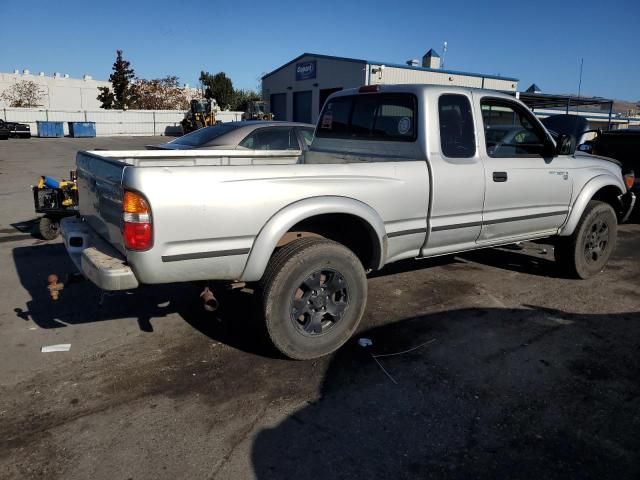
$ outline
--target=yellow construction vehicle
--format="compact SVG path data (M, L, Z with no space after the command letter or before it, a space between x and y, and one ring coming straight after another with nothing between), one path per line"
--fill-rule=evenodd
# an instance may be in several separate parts
M190 110L186 113L184 118L181 123L185 134L201 128L222 123L216 120L216 113L218 110L217 102L213 99L200 100L194 99L190 103Z
M268 106L267 102L263 101L252 101L247 103L247 110L243 114L243 120L274 120L274 115L268 111Z

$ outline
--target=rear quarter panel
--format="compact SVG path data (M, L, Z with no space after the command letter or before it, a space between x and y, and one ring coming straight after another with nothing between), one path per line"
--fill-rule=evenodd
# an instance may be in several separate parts
M359 164L320 164L228 166L125 168L122 184L144 194L150 202L154 227L154 247L146 252L128 252L127 257L141 283L162 283L178 281L216 279L240 279L250 251L259 232L277 212L300 200L331 196L357 200L371 207L383 219L387 234L411 230L421 230L412 241L400 236L389 238L387 259L417 255L426 229L426 211L429 191L426 161L403 161Z

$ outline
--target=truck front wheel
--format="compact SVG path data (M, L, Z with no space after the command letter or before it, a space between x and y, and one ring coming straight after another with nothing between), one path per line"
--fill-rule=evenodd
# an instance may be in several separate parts
M579 278L586 279L598 273L604 268L615 248L617 236L617 217L612 207L604 202L592 200L588 204L575 230L571 236L559 240L555 248L555 258L571 275Z
M272 256L262 280L264 314L268 336L276 348L288 358L303 360L317 358L333 352L346 342L356 329L364 312L367 295L367 282L362 264L353 252L339 243L321 238L302 238L285 245Z

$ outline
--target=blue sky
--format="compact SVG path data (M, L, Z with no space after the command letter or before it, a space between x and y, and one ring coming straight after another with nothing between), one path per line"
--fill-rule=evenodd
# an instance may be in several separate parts
M451 0L436 2L414 0L394 1L248 1L238 0L234 2L175 0L94 2L85 0L11 2L4 0L0 8L0 72L11 72L15 69L67 73L76 78L88 72L98 79L107 79L117 48L123 49L139 77L154 78L172 74L195 87L201 69L212 72L225 71L237 88L257 88L260 77L305 51L326 54L401 63L410 58L420 58L431 46L442 54L442 42L448 41L446 68L520 78L520 90L535 82L547 93L569 93L577 91L580 59L584 58L583 94L638 101L640 97L640 1L561 1L531 0L527 2L501 1L464 2Z

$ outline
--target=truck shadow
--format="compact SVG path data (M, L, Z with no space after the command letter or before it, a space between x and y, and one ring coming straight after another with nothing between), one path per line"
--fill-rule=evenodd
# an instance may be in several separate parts
M78 276L73 276L77 270L67 255L64 244L44 242L31 246L13 248L13 257L20 283L28 292L31 298L24 307L16 306L14 311L18 317L26 321L31 320L41 328L50 329L115 319L136 318L141 330L147 332L153 331L151 320L155 318L161 318L184 308L184 302L196 295L193 285L177 284L144 287L132 292L115 292L101 296L101 291L92 284ZM47 277L54 272L65 285L57 301L52 301L47 288Z
M102 293L95 285L79 276L62 243L48 243L42 242L35 245L13 248L13 258L21 285L31 297L24 306L14 306L15 315L25 321L32 321L42 329L52 329L97 322L135 318L141 331L153 333L153 321L172 315L178 315L195 329L210 338L240 350L268 357L278 357L278 353L267 343L256 297L251 290L227 291L221 288L215 290L221 305L219 310L212 313L204 310L199 296L203 285L195 283L183 283L143 286L133 291ZM47 288L47 277L54 272L65 285L58 300L52 301Z
M262 429L253 439L251 450L252 465L257 479L294 478L299 480L330 478L638 478L638 443L634 419L640 400L640 364L632 360L640 332L640 312L585 315L533 307L520 309L463 309L418 316L361 333L373 341L373 347L361 348L354 339L337 353L328 364L317 399L309 401L274 426Z
M109 320L136 318L140 329L145 332L153 332L152 320L175 314L179 315L194 328L210 338L246 352L272 357L279 356L267 342L261 315L259 297L248 289L230 291L216 287L215 292L220 302L220 309L213 313L204 311L199 296L202 286L191 283L186 283L146 286L130 292L113 292L101 297L101 292L90 282L66 275L76 273L75 267L68 257L63 244L39 242L35 245L13 248L13 257L21 285L27 290L31 298L24 307L17 305L14 309L17 316L25 321L31 320L41 328L51 329ZM545 261L525 254L494 250L485 250L466 254L459 258L448 256L430 259L401 261L390 265L379 271L371 274L370 278L380 277L447 265L467 260L500 268L507 268L542 275L549 275L555 267L552 261ZM68 283L57 301L52 301L47 290L47 276L52 273L57 274L62 282Z
M558 278L571 278L560 268L554 259L552 245L536 244L531 242L527 242L522 250L513 250L503 247L477 250L459 254L458 257L465 260L499 269L539 276ZM544 252L545 257L538 256L532 254L534 250L538 253Z

